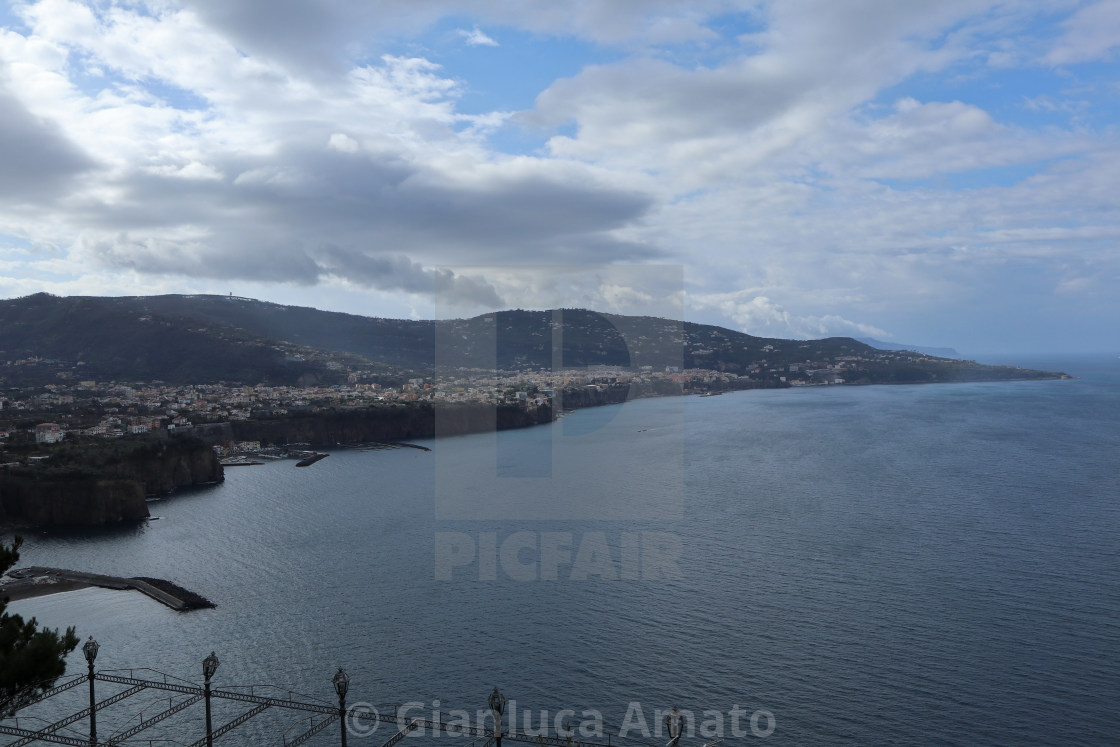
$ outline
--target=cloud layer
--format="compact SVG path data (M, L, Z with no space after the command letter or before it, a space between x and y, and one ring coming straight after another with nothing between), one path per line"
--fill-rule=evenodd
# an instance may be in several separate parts
M662 264L684 268L686 315L769 335L857 334L961 345L984 342L970 317L985 313L993 340L1017 335L1021 347L1046 330L1120 320L1114 285L1120 279L1116 59L1120 43L1120 2L910 2L785 0L779 2L588 0L568 4L467 0L367 5L325 0L298 3L40 0L15 4L0 37L0 293L214 289L235 282L275 299L380 314L542 305L540 280L517 282L517 266ZM550 79L531 108L466 113L462 97L529 64L525 49L555 49L546 40L569 40L568 55L600 53L551 62L576 73ZM606 281L593 293L573 286L571 294L637 310L654 292ZM1048 310L1051 327L1021 322L1030 308ZM482 76L489 54L501 75Z

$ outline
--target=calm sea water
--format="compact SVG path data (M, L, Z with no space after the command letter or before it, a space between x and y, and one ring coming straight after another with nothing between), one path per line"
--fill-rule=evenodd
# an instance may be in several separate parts
M677 705L722 728L729 744L1117 744L1120 715L1120 358L1098 357L1016 360L1078 375L1071 381L751 391L714 397L647 400L574 413L552 426L423 442L434 451L337 452L307 470L288 462L228 470L224 486L187 491L150 505L156 520L125 529L27 535L22 563L169 578L216 601L218 609L178 615L135 593L91 589L14 603L11 610L99 639L104 669L150 667L197 682L202 658L213 649L222 661L215 685L268 684L330 701L333 669L342 664L353 677L350 697L388 708L406 700L476 711L496 683L516 702L518 729L564 710L598 709L614 741L629 713L653 728L653 710ZM253 720L222 743L276 743L308 726L283 713ZM141 710L150 715L168 704L138 695L104 716L106 735ZM731 709L738 706L745 737L731 737ZM216 723L234 717L240 707L218 704ZM766 711L758 723L766 738L749 731L749 715ZM66 707L60 703L30 715L49 719ZM379 744L390 736L386 728L356 744ZM337 741L332 728L316 744Z

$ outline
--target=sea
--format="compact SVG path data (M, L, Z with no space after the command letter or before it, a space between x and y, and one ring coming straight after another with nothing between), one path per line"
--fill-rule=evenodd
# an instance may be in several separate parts
M571 731L575 740L665 747L664 715L677 706L687 719L680 745L1120 745L1120 359L1114 354L983 359L1070 373L1070 380L879 386L832 386L651 399L571 412L552 424L514 431L430 439L392 450L331 449L329 457L305 469L286 461L227 469L224 484L181 491L149 505L152 519L127 527L26 532L21 564L167 578L214 601L216 609L177 613L135 592L87 589L13 602L9 610L99 641L98 671L200 683L202 659L213 650L221 662L213 686L336 704L331 679L341 665L350 677L348 703L409 716L484 720L487 695L497 686L509 700L506 729L527 733ZM274 707L222 737L219 744L285 744L315 725L306 714ZM172 705L174 693L145 691L98 713L99 733L108 738ZM194 707L142 733L151 744L191 744L202 734ZM86 705L81 686L22 713L20 728L37 728ZM348 744L382 745L396 729L383 723L375 733L352 723ZM404 742L478 746L472 738L426 733ZM216 701L214 725L232 720L247 704ZM338 744L338 724L307 743ZM88 726L80 720L58 733L80 738ZM67 672L83 673L86 663L75 650ZM98 683L105 696L125 688Z

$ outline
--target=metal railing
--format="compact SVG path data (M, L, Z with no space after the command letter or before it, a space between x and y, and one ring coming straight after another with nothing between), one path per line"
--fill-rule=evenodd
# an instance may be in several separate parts
M93 663L98 647L91 639L84 649L89 666L89 674L78 675L44 692L21 706L19 711L44 702L84 683L90 683L90 705L38 729L20 728L18 719L13 726L0 720L0 733L19 738L0 747L19 747L40 742L88 747L99 744L111 747L124 744L141 733L200 702L206 704L206 731L200 738L190 737L190 747L206 747L263 712L273 709L310 714L310 727L296 737L281 736L276 741L286 747L297 747L334 724L340 722L340 741L345 746L348 730L354 727L353 733L368 736L373 730L367 726L357 729L360 724L383 723L395 726L394 733L379 747L392 747L418 729L427 734L467 737L472 740L464 747L501 747L502 740L546 747L619 747L618 743L577 740L572 735L524 734L502 729L502 717L507 699L495 688L488 702L495 727L379 713L364 704L347 707L345 700L349 679L340 668L333 681L338 697L338 705L295 699L288 690L288 697L273 697L226 688L211 688L210 681L219 663L213 653L204 662L205 684L201 686L152 670L141 670L161 675L161 680L133 676L137 670L115 670L129 675L94 671ZM188 696L146 719L141 715L138 723L101 740L96 739L97 712L146 691L160 691ZM210 727L210 699L215 699L248 703L254 706L216 729ZM63 729L87 718L90 722L90 737L86 739L59 733ZM93 700L96 683L128 686L125 690L98 701Z

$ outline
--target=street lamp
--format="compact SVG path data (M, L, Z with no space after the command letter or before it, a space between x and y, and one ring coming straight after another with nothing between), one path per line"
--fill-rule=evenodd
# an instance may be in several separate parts
M495 725L494 731L496 747L501 747L502 737L502 716L506 707L508 700L495 686L488 698L488 704L493 716Z
M341 743L342 747L346 747L347 741L346 709L345 700L348 689L349 677L340 665L337 672L332 679L335 690L339 698L339 714L341 725Z
M89 694L90 706L90 745L97 745L96 728L96 713L94 663L99 649L99 645L91 635L82 648L83 653L88 665Z
M677 707L674 707L670 713L665 716L664 721L665 726L671 738L669 745L675 747L679 740L686 726L686 719L684 715L680 713Z
M220 663L213 650L203 661L205 709L206 727L206 741L207 747L212 747L213 743L212 734L211 705L211 679L215 673Z

